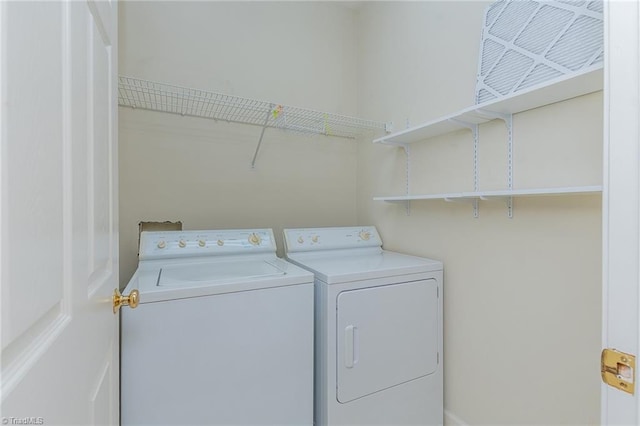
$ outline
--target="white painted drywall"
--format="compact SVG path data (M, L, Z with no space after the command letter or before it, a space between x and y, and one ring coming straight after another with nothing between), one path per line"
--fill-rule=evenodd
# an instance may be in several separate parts
M404 194L406 156L401 148L373 145L370 140L361 140L358 155L358 222L377 224L387 249L440 259L444 262L445 420L447 424L595 424L599 422L599 364L601 308L601 196L518 198L514 200L514 218L509 219L503 202L480 202L480 217L474 220L470 204L439 201L412 202L408 217L404 205L371 201L373 196ZM359 46L358 113L363 116L383 116L393 120L399 129L451 113L473 104L483 10L490 2L455 2L374 2L358 10ZM517 188L602 184L602 93L596 93L516 115L514 125L514 184ZM465 130L411 146L411 191L415 193L473 191L471 133ZM506 135L503 123L496 121L480 127L480 189L506 189Z
M149 112L120 109L120 200L121 278L124 284L134 269L138 220L183 220L187 228L335 226L357 223L378 225L387 249L436 258L445 262L445 421L450 424L586 424L599 422L600 277L601 261L601 202L599 196L516 198L513 219L508 219L502 203L481 203L479 219L473 219L470 206L433 201L413 202L408 217L403 206L372 201L372 196L402 194L405 189L405 154L401 149L375 145L365 138L356 145L347 141L267 131L256 170L248 168L260 129ZM120 74L140 77L385 121L393 120L397 129L456 111L473 103L483 9L489 2L370 2L351 9L327 2L247 3L124 2L121 6ZM518 115L514 120L515 187L601 184L602 98L598 93ZM459 132L412 146L412 192L473 190L470 133ZM481 127L480 189L497 189L506 186L506 153L503 124L496 122Z
M261 128L131 109L121 107L119 111L120 217L121 284L126 284L137 266L138 221L182 220L185 229L211 229L273 227L280 247L282 227L354 225L356 221L356 181L357 143L352 140L303 135L268 129L254 171L250 166ZM135 77L324 111L354 115L356 106L356 41L353 9L327 2L122 2L120 10L120 74Z

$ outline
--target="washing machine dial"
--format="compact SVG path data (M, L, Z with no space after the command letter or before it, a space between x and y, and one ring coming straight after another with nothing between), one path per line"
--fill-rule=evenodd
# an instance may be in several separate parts
M261 239L259 235L255 233L251 233L248 239L248 241L253 245L260 245L261 243Z
M218 246L222 246L224 245L224 241L219 239L217 240L217 244Z
M206 245L206 241L201 239L198 242L199 247L205 247Z
M302 236L298 237L297 241L299 244L303 244L304 242L304 240Z
M314 243L318 243L319 237L317 235L313 235L315 236L312 236L312 242Z
M371 234L369 231L363 230L359 232L359 236L362 240L367 241L370 239L371 235Z
M160 249L164 249L166 246L166 242L163 240L162 240L157 243L157 247Z
M180 248L185 248L186 246L186 241L182 239L180 239L178 244Z

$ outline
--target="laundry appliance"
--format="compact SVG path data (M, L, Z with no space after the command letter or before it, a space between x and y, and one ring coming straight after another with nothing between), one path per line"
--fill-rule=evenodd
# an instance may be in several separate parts
M314 417L316 426L335 425L422 425L443 423L443 372L442 303L443 265L439 261L383 250L381 238L374 226L360 227L285 229L284 234L286 256L288 260L315 273L315 397Z
M137 289L139 293L139 307L122 310L121 333L121 425L153 424L160 425L311 425L313 413L313 274L276 257L276 247L272 229L228 230L142 232L138 267L124 293Z

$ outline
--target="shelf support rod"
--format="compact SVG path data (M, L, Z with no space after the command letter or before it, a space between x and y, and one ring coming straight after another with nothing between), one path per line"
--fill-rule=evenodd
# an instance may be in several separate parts
M448 120L459 125L467 128L471 130L473 138L473 170L474 188L474 192L479 192L479 168L478 164L479 140L479 126L478 124L452 118ZM472 200L473 208L473 214L474 218L478 218L479 216L478 199L476 198Z
M507 186L509 190L513 190L513 114L496 112L483 109L477 109L476 112L481 115L492 118L501 120L504 122L507 129ZM513 219L513 198L509 196L506 200L508 217Z
M255 164L259 150L261 146L268 121L270 116L271 116L274 105L272 104L267 112L267 114L264 122L259 140L251 163L251 168L253 169L255 168Z

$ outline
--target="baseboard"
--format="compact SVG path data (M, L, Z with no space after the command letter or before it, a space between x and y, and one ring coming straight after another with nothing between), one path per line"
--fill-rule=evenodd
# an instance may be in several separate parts
M450 411L445 409L444 412L444 425L447 426L470 426L465 422L459 417L454 414Z

